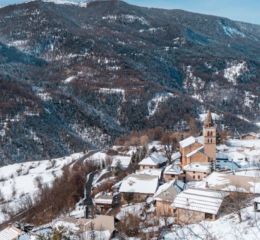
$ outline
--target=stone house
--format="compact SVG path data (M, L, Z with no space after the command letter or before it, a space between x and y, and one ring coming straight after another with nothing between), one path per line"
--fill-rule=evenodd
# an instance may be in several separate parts
M157 176L150 175L146 174L131 174L124 178L121 184L119 191L121 194L121 201L122 203L126 203L130 201L133 202L139 202L144 201L149 197L153 196L157 189L159 184L159 180Z
M213 190L205 189L193 189L191 188L184 191L177 195L172 205L172 207L176 209L175 214L176 220L178 224L190 224L197 223L204 220L214 220L218 218L223 201L228 194L223 192Z
M172 165L167 166L164 171L163 174L163 178L165 182L168 182L175 179L177 180L180 179L178 180L183 180L185 177L184 173L182 169L179 165L175 164L170 164Z
M208 176L211 172L211 163L191 163L183 167L183 171L185 172L185 180L186 182L193 181L200 181Z
M146 169L150 169L161 168L161 167L166 165L167 161L167 158L160 153L156 152L154 152L147 157L140 161L138 165L140 170Z
M119 193L105 192L100 192L93 198L93 202L95 205L96 210L101 214L105 214L109 209L119 206L120 202L120 195Z
M184 182L177 180L174 179L174 180L168 182L160 186L156 192L154 196L155 203L156 209L156 214L159 216L173 216L174 214L174 209L172 206L172 204L175 198L185 187L185 186Z

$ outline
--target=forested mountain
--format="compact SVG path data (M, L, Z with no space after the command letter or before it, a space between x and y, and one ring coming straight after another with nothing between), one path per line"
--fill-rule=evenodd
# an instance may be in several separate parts
M224 18L198 14L177 10L167 10L137 7L122 1L92 1L86 6L56 4L49 2L35 1L17 5L11 5L0 9L0 165L11 162L60 156L88 148L97 148L110 143L117 137L132 131L161 126L167 129L187 129L194 120L199 121L199 115L209 108L220 116L219 125L242 132L255 131L258 127L253 123L260 122L260 108L259 102L260 90L260 26L234 21Z

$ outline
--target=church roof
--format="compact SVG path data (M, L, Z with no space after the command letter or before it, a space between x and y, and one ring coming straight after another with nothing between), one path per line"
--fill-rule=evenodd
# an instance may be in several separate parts
M196 139L192 136L191 136L187 138L179 142L179 143L182 149L183 148L187 147L195 143L196 141Z
M214 123L212 117L211 111L208 111L207 116L205 119L204 124L205 127L210 127L214 126Z

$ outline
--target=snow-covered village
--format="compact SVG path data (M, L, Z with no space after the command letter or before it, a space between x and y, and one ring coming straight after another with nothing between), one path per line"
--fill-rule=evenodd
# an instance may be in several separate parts
M226 135L224 139L218 139L217 128L210 111L204 114L202 136L191 136L179 134L180 141L176 135L165 135L162 140L149 142L147 136L132 137L128 143L123 145L116 145L104 151L91 151L72 155L64 158L35 162L30 162L12 165L0 168L1 188L0 220L3 228L0 232L0 239L17 239L24 240L47 239L54 234L72 239L210 239L242 239L257 239L260 233L259 225L260 217L260 139L258 134L252 133L241 135L239 139L233 139ZM88 166L82 187L83 197L74 205L48 222L49 216L44 213L40 213L41 218L36 220L37 212L28 219L39 224L18 220L27 218L26 212L34 208L40 207L41 202L37 203L39 194L48 194L47 188L60 178L65 170L72 172L83 166ZM51 196L50 201L58 201L61 193L57 192L57 196ZM66 183L60 186L66 187Z
M259 0L91 0L0 0L0 240L260 240L260 27Z

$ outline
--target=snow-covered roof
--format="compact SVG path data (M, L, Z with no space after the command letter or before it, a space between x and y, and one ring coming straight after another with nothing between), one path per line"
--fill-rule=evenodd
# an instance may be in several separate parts
M191 163L183 167L183 170L188 171L202 172L206 172L207 173L211 172L211 165L208 163Z
M137 170L136 173L139 174L144 174L154 176L158 176L156 177L161 178L162 173L162 169L160 168L156 169L147 169Z
M183 173L182 169L179 165L174 164L167 166L165 169L164 174L171 174L178 175Z
M202 150L203 148L204 150L204 146L200 146L200 147L191 152L186 155L186 157L191 157L197 153L198 152Z
M171 155L171 160L174 161L181 158L181 153L179 151L174 153Z
M196 141L201 144L204 144L204 136L198 136L200 137L196 137Z
M101 192L99 193L96 195L95 195L94 199L94 203L97 204L107 204L111 205L113 202L113 194L111 193L105 193Z
M246 159L246 156L243 154L239 152L231 152L229 153L228 154L228 159L231 161L242 161Z
M189 137L179 142L180 146L183 148L187 147L195 143L196 141L196 139L192 136Z
M188 189L178 194L174 201L173 206L176 208L186 209L189 210L201 212L213 214L217 214L226 195L225 193L218 191L211 190L205 189Z
M139 161L139 165L147 165L152 166L150 165L156 166L166 162L167 160L168 159L161 154L157 152L153 152L151 155L145 158L140 162Z
M123 169L127 169L129 166L131 161L131 157L127 156L118 156L120 155L113 157L113 161L112 162L111 167L117 167L118 165L119 163L122 168Z
M18 238L22 233L22 231L12 226L10 226L6 228L1 231L0 232L0 239L3 240L13 240Z
M177 195L179 193L184 189L185 185L182 181L176 180L175 179L171 181L164 184L160 186L154 195L154 199L158 201L162 200L163 201L173 202L174 199Z
M123 180L119 190L119 192L138 193L149 194L153 194L156 192L158 185L158 178L159 177L150 175L144 174L132 174L128 176Z
M225 152L217 152L216 155L216 159L224 159L228 160L228 154Z
M256 197L254 200L255 203L260 203L260 197Z

